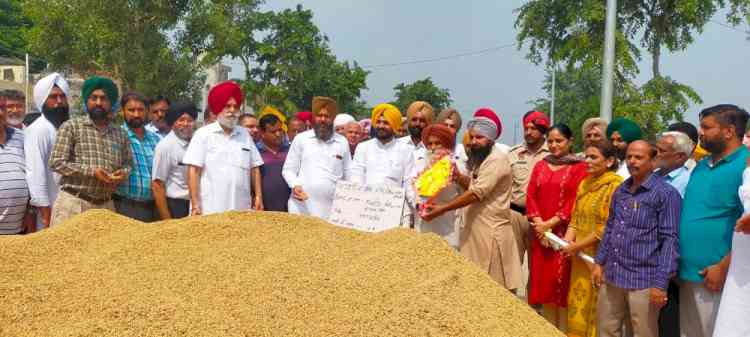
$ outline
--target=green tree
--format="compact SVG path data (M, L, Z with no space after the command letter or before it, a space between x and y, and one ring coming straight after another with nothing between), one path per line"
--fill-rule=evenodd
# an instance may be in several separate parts
M691 103L701 103L700 98L693 89L661 74L661 57L663 49L673 52L682 51L694 41L695 34L701 33L707 22L722 8L728 8L727 19L731 24L738 24L750 11L750 0L620 0L618 5L616 44L616 77L626 91L621 93L627 98L628 115L635 118L637 114L646 114L638 118L646 122L645 129L657 128L672 119L680 119ZM517 10L517 21L519 48L528 42L529 52L527 56L532 62L539 64L546 60L548 64L564 63L567 67L600 68L602 63L605 19L605 2L592 0L530 0ZM636 63L641 59L640 48L644 48L652 58L652 79L639 88L631 82L639 70Z
M171 43L169 35L189 8L189 2L185 0L124 1L106 2L91 0L27 0L24 4L25 13L33 23L26 35L31 50L45 57L52 68L70 70L83 75L100 74L109 76L119 81L125 90L136 90L148 95L163 94L173 97L196 99L203 81L201 70L197 65L190 49Z
M0 56L21 59L25 58L25 53L29 52L27 40L24 33L29 30L32 25L32 21L23 13L23 2L18 0L0 0ZM31 72L36 72L42 70L46 65L45 61L35 55L30 55L30 67Z
M675 120L682 120L682 115L677 112L687 110L691 101L701 102L700 98L690 88L673 82L668 78L659 78L650 81L639 87L634 85L629 81L616 81L613 100L613 116L618 117L627 117L633 119L642 127L647 138L652 139L671 122ZM601 87L601 68L595 67L567 67L557 73L556 78L556 100L555 104L556 122L565 123L573 129L576 141L576 146L579 150L582 143L582 134L581 127L586 119L599 116L600 93ZM547 73L544 81L543 88L547 94L545 98L538 98L532 102L539 109L543 111L550 111L551 101L546 97L551 97L551 72Z
M400 83L394 87L396 101L394 103L403 113L413 101L425 101L431 104L436 111L440 111L450 106L452 100L448 89L437 87L430 77L416 81L410 84Z
M23 15L20 2L13 0L0 0L0 56L11 57L19 57L26 47L26 41L23 35L23 30L31 26L30 20Z
M204 3L186 19L186 30L181 39L203 53L206 61L213 62L224 57L235 57L243 63L245 76L243 86L249 94L249 102L257 109L267 105L273 105L287 112L310 108L313 96L329 96L335 98L344 112L355 112L362 109L361 93L366 87L367 72L355 63L339 62L328 46L328 39L312 21L313 13L299 5L293 9L287 9L277 13L259 11L260 1L234 0L220 3Z
M653 78L660 77L661 49L666 48L669 52L682 51L694 41L695 33L701 33L708 22L720 9L729 8L726 17L731 24L739 24L750 12L750 0L619 0L617 12L617 39L616 48L618 75L629 77L638 72L636 62L642 58L638 46L645 48L651 55L653 63L652 72ZM529 59L538 64L545 60L551 63L565 62L571 65L582 63L587 66L600 65L603 53L604 29L606 12L605 2L594 0L530 0L517 10L516 26L519 31L517 38L520 44L529 43Z

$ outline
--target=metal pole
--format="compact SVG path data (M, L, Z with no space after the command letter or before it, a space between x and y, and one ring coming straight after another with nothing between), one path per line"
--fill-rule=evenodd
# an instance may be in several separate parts
M551 107L550 111L551 115L551 124L555 124L555 107L556 85L556 65L554 65L552 73L552 82L551 103Z
M615 45L616 13L617 7L616 0L607 0L606 4L607 8L605 35L604 56L603 61L601 98L600 111L600 117L608 121L612 120L613 79L615 56Z
M25 85L24 90L25 100L24 105L25 103L25 110L27 114L29 111L29 97L30 99L29 90L29 82L30 84L29 75L30 74L29 67L29 56L27 52L25 55Z

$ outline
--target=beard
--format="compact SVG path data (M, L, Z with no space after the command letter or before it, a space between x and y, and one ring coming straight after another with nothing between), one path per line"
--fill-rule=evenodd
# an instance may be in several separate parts
M178 138L185 140L190 140L192 137L193 133L193 129L191 128L173 128L172 130Z
M394 137L394 133L390 130L383 128L377 128L376 131L375 135L377 139L383 143L386 143L390 141Z
M230 129L234 129L238 123L238 119L234 117L220 116L216 119L218 123L225 128Z
M333 135L334 129L332 124L322 124L318 123L313 126L313 130L316 137L317 138L324 141L328 141Z
M619 148L620 147L615 147L615 153L618 160L622 161L626 160L625 159L627 151L627 147L623 149Z
M725 143L721 141L709 140L705 138L701 138L700 140L700 144L710 153L715 156L721 154L725 150L727 146L726 143Z
M127 125L130 129L139 129L143 127L145 123L143 119L141 118L133 118L125 121Z
M467 167L470 171L474 171L480 167L483 162L484 162L491 152L493 148L494 143L487 144L489 145L470 148L468 152L468 158Z
M109 112L100 107L96 107L88 110L88 114L91 119L95 121L99 121L106 120L108 117Z
M65 106L54 108L50 108L45 105L42 109L42 113L45 118L53 125L55 129L58 129L63 123L69 119L69 107Z
M18 126L23 124L23 117L13 116L7 115L6 118L6 123L12 126Z
M424 128L418 127L408 127L408 131L410 136L413 138L420 138L421 140L421 136L423 129Z

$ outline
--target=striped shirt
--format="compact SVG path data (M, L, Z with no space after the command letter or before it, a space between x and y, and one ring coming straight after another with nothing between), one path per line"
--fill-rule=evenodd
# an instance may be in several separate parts
M672 276L676 274L678 267L678 225L680 220L681 198L679 192L656 173L649 177L634 193L629 192L634 180L629 177L613 194L606 228L596 256L596 263L603 266L605 279L611 284L624 289L639 289L656 288L665 290Z
M60 184L61 189L70 189L78 193L84 194L88 197L99 200L109 200L115 188L101 182L95 178L94 173L98 167L112 173L117 170L122 170L127 177L130 173L132 164L132 155L127 134L123 129L110 125L104 130L99 130L89 117L68 120L60 127L50 160L50 167L62 176Z
M6 133L5 145L0 145L0 234L16 234L20 233L24 230L23 221L26 212L29 199L29 193L25 175L25 159L23 146L24 140L23 132L9 127L5 127Z
M129 177L121 183L115 193L120 196L129 199L139 201L149 201L153 200L153 194L151 188L151 180L155 149L160 140L159 135L146 129L142 140L125 123L122 127L127 133L130 142L130 146L133 156L133 166Z

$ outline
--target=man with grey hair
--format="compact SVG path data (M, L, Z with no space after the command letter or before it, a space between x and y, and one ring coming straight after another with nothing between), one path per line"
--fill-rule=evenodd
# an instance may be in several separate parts
M689 180L691 171L686 164L691 157L694 147L693 141L685 134L681 132L671 131L660 134L656 145L657 149L657 155L655 159L655 165L657 168L657 173L665 178L668 183L678 190L681 196L684 197L685 189Z
M606 136L606 132L608 125L607 121L601 118L596 117L585 120L582 126L582 131L584 146L583 150L585 151L586 148L592 144L607 140Z
M695 146L691 138L685 133L677 131L668 131L658 135L658 140L656 145L657 151L657 155L655 159L656 174L662 176L666 182L676 189L683 199L685 192L692 170L689 163ZM659 326L660 336L667 337L675 337L679 336L680 327L679 316L679 287L673 278L670 282L667 291L668 303L661 309L659 317Z
M5 99L6 124L20 130L24 128L23 121L26 114L25 97L23 92L16 90L7 90L2 93Z

